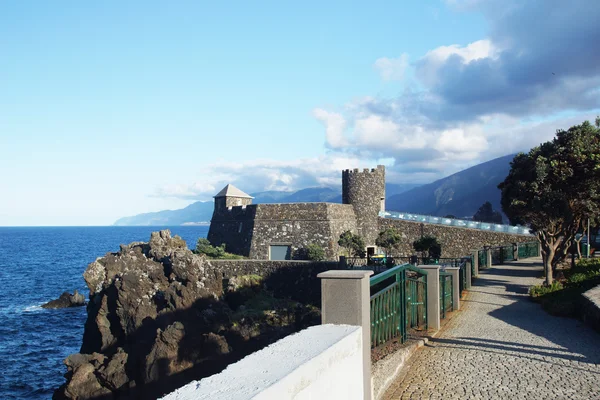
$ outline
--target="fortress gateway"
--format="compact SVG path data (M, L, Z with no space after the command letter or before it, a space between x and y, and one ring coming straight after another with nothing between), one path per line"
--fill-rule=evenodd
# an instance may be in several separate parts
M360 171L358 169L342 171L342 204L328 203L252 204L252 197L232 185L228 185L215 196L215 206L207 239L214 245L225 244L228 251L255 259L283 260L292 258L295 251L304 248L310 244L317 244L325 249L327 259L337 259L340 249L337 243L342 232L349 230L363 237L367 246L366 252L375 253L375 240L380 230L379 211L385 211L385 167L380 165L375 169Z

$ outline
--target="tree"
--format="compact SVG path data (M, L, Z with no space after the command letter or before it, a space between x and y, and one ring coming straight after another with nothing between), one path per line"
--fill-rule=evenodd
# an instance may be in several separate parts
M502 216L500 212L493 210L492 204L487 200L478 210L473 216L472 218L474 221L478 221L482 222L502 224L503 222Z
M346 249L346 255L349 257L359 257L363 258L365 255L365 244L364 240L361 236L354 234L350 231L344 231L340 236L338 241L338 245Z
M402 238L400 233L393 228L388 228L379 233L378 237L375 242L377 246L383 248L385 253L386 257L391 254L392 249L394 249L400 242Z
M440 258L442 250L440 244L434 236L426 235L413 242L413 248L417 251L422 253L422 257L426 258L425 262L426 264L428 260L432 259L436 260ZM427 253L427 255L424 254Z
M502 192L501 201L503 210L513 224L528 224L540 240L547 285L552 284L555 267L565 259L570 246L577 232L583 230L588 218L595 221L600 209L600 119L596 119L596 128L588 122L570 128L566 131L558 130L554 139L530 150L528 154L520 153L511 161L511 170L505 180L498 186Z

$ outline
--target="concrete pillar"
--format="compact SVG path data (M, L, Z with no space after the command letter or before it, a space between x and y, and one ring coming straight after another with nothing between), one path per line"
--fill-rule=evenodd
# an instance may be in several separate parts
M465 264L466 284L466 289L470 289L472 284L472 263L471 259L467 259Z
M542 254L542 248L541 243L538 239L537 243L538 247L538 256L541 256ZM588 245L589 247L589 242Z
M427 324L429 329L438 330L440 329L440 318L439 275L440 268L439 265L420 265L419 268L425 270L427 273Z
M478 276L479 274L479 250L477 249L478 250L473 250L473 255L474 255L473 259L474 265L474 272L475 270L474 276Z
M373 273L373 271L330 270L317 275L321 280L322 295L321 300L322 324L342 324L362 326L363 354L363 382L364 390L363 399L372 400L371 369L370 299L370 285L369 278Z
M519 245L519 243L513 243L513 257L514 261L518 261Z
M492 265L492 248L490 247L486 247L487 265L487 266L489 269Z
M459 278L460 280L459 272L460 268L454 267L448 267L444 270L452 275L453 301L453 311L460 310L460 285Z

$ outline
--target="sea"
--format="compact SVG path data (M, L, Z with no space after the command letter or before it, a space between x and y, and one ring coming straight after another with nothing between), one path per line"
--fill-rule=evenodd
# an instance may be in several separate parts
M72 293L76 289L88 298L89 292L82 275L89 263L109 252L118 252L120 244L128 244L135 241L149 241L151 232L169 228L173 235L178 235L186 241L188 248L193 249L198 238L207 236L208 226L138 227L125 227L109 226L104 227L0 227L0 399L50 399L55 389L65 382L63 375L67 372L63 360L70 354L79 352L81 344L86 313L85 307L51 310L41 309L41 305L60 296L65 291Z

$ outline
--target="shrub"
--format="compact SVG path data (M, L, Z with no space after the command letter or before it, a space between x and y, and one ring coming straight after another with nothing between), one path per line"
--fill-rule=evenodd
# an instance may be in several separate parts
M563 289L563 285L560 282L556 281L549 286L542 285L534 286L530 287L529 292L530 296L534 298L546 295L550 293L558 291Z
M205 254L208 258L217 259L242 259L242 256L226 252L225 249L226 247L224 243L219 246L212 246L208 239L204 238L198 239L194 253L199 254Z
M325 251L322 247L317 244L309 244L306 248L306 255L308 260L317 261L323 261L325 258Z

